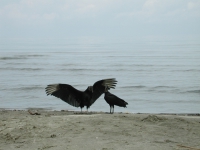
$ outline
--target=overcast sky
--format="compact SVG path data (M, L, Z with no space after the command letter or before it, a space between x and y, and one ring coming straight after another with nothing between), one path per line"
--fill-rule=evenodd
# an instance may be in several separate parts
M135 37L142 36L196 36L200 35L200 0L0 0L0 38L9 37L9 38L44 37L59 37L63 38L67 37L88 36L118 37L131 36Z

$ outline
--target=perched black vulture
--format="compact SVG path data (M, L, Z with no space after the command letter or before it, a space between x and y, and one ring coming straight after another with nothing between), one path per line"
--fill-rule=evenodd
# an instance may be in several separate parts
M62 100L75 107L80 107L82 113L82 109L85 105L87 108L87 110L101 95L107 91L107 89L114 88L117 83L117 81L113 78L109 79L106 79L100 80L94 83L93 86L88 86L88 87L85 91L81 91L68 84L53 84L49 85L45 88L46 90L46 94L48 95L52 95Z
M106 102L110 105L110 113L115 113L114 112L114 105L122 107L127 107L125 106L129 104L123 100L122 99L118 97L113 94L111 94L111 93L107 91L106 93L105 91L105 95L104 98ZM111 108L113 108L112 112L111 112Z

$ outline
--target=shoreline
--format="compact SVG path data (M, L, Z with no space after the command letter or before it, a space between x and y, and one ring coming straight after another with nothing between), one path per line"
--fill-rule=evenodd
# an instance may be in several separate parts
M67 112L76 114L79 113L81 114L81 111L69 110L55 110L44 108L35 108L19 109L12 109L0 108L0 111L22 111L27 112L25 111L29 112L27 111L42 112ZM168 115L183 116L200 116L200 113L139 113L123 112L114 112L114 114L139 114L154 115ZM88 111L88 114L110 114L109 112L97 111ZM85 111L83 111L83 114L87 114L87 112Z

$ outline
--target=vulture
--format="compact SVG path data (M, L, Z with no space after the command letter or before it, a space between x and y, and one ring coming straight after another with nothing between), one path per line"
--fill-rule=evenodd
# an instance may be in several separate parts
M123 100L122 99L118 97L113 94L109 93L111 92L106 91L104 97L105 101L110 105L110 113L115 113L114 112L114 105L122 107L126 107L127 104L128 106L128 103ZM112 108L112 112L111 111Z
M46 90L47 97L49 95L52 95L75 107L80 107L82 113L82 109L85 105L87 108L87 112L88 110L88 109L100 96L111 88L115 88L117 82L115 78L109 78L111 79L106 79L100 80L94 83L93 86L88 86L86 90L85 91L81 91L75 88L71 85L67 84L53 84L47 85Z

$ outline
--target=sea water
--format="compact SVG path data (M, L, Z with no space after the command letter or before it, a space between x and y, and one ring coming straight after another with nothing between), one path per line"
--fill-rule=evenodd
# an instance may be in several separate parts
M87 87L92 85L99 80L109 78L115 78L118 82L115 89L109 91L128 102L127 108L123 108L115 106L115 112L150 113L200 113L200 40L192 39L139 38L108 38L86 37L78 38L53 39L1 39L0 44L0 108L13 109L18 109L41 108L56 110L72 110L79 111L80 108L73 107L59 99L53 96L47 96L45 92L45 88L48 84L59 83L63 83L70 84L79 90L84 91ZM104 94L90 107L89 111L100 111L109 112L110 108L104 99Z

